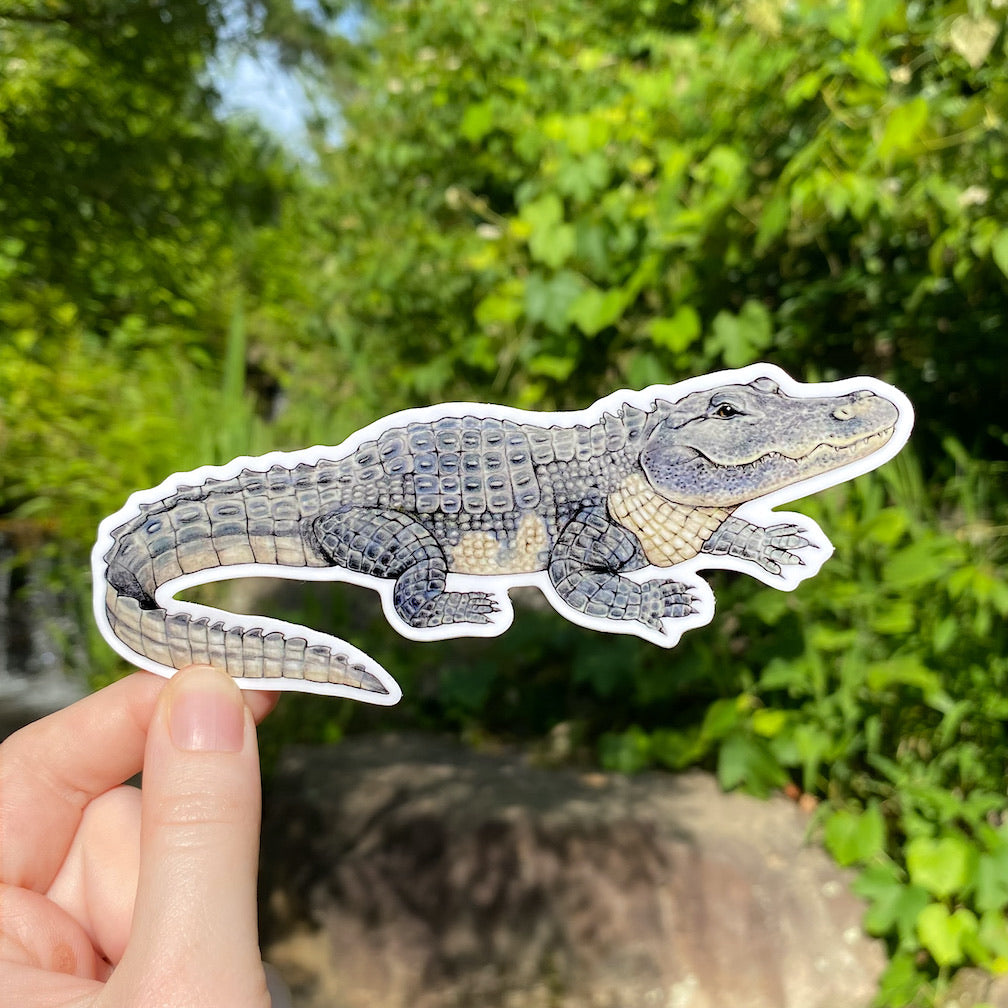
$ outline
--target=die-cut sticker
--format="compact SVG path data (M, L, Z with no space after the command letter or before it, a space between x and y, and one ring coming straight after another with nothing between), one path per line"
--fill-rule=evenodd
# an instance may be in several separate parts
M908 399L895 388L867 376L816 385L796 382L775 366L762 364L637 391L618 391L577 412L540 413L477 403L450 403L396 413L367 426L337 446L238 458L226 465L172 475L159 486L133 494L122 509L102 522L93 554L95 615L102 633L114 649L136 665L166 675L194 661L224 668L245 688L294 689L384 704L396 703L402 692L389 673L355 646L326 633L265 617L238 615L175 598L181 590L211 581L249 576L348 581L377 591L387 619L400 634L419 641L501 634L514 619L508 591L519 584L537 586L561 616L596 631L634 634L666 648L714 617L714 596L698 571L726 567L787 591L815 574L833 550L826 536L810 518L774 507L860 475L894 457L909 437L914 415Z

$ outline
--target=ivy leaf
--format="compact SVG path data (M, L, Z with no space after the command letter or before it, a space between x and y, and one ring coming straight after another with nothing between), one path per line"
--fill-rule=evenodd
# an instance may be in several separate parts
M529 248L532 258L556 270L568 260L576 248L576 233L573 225L563 222L563 205L556 193L548 193L538 199L527 204L521 210L520 219L527 224L530 230L529 239Z
M524 288L519 280L509 279L492 291L477 304L475 311L475 319L483 327L507 326L516 322L523 312L523 300Z
M575 228L569 224L560 224L548 230L534 232L529 241L529 248L533 258L537 261L541 262L553 269L557 269L565 263L573 254L576 244Z
M606 291L601 291L596 288L588 288L570 306L569 317L586 335L592 336L616 322L621 316L626 306L626 295L619 287Z
M860 862L867 862L884 849L885 837L885 824L879 806L872 804L861 813L844 809L834 812L826 822L824 840L826 847L839 864L847 866Z
M547 193L542 196L525 204L521 209L519 216L521 220L528 224L532 232L550 229L561 222L563 218L563 205L559 197L554 193Z
M648 330L652 340L657 346L679 353L686 351L700 335L701 329L700 317L691 305L681 305L671 317L654 319L649 323Z
M720 351L726 364L732 368L742 367L755 361L772 341L772 325L770 315L764 305L757 301L748 300L737 315L722 310L715 317L712 324L711 347Z
M586 203L594 194L603 191L610 181L611 165L604 153L596 151L585 156L566 161L558 171L556 183L559 190L580 203Z
M896 930L901 948L916 948L916 925L920 912L930 901L929 894L919 886L909 885L896 876L892 863L872 865L865 869L852 885L853 892L870 902L864 920L865 929L872 935L883 936Z
M948 835L940 838L916 837L909 841L906 847L906 862L911 881L939 898L944 898L962 890L974 872L976 863L976 849L962 837Z
M965 948L978 934L978 923L974 914L966 908L960 908L951 913L945 905L938 903L931 903L920 912L917 922L917 933L922 945L927 949L940 967L956 965L962 962L966 957Z
M529 275L525 284L525 308L527 317L534 322L541 322L550 330L556 333L567 332L570 307L583 290L583 281L575 274L566 270L562 270L549 279L537 272Z
M965 14L953 20L949 34L949 41L954 51L965 59L974 70L983 65L989 55L1000 30L998 23L990 17Z

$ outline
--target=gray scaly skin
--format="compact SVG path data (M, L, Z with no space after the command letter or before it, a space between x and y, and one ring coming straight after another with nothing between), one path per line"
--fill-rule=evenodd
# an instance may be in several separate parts
M734 513L743 503L867 456L889 441L898 416L893 402L866 390L831 398L789 398L770 377L693 393L675 402L658 400L649 411L627 405L590 426L547 427L492 417L450 417L386 430L345 457L259 471L247 468L233 478L182 488L115 529L106 555L106 610L111 630L136 653L175 669L191 661L217 664L239 678L301 678L382 693L382 683L338 650L233 622L216 622L164 610L154 599L158 588L180 576L236 564L338 569L394 582L391 601L399 618L411 629L492 622L497 606L493 592L446 590L451 573L499 576L545 571L560 600L580 614L612 621L637 621L660 632L663 620L691 615L696 601L685 583L657 578L639 583L623 575L650 566L671 567L704 553L750 561L772 574L802 561L796 552L811 545L796 525L755 526Z

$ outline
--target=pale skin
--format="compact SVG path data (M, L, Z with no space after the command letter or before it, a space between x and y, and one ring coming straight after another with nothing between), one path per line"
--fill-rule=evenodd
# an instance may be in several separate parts
M269 1008L270 1001L258 946L256 888L260 815L260 780L255 725L276 703L277 693L242 692L221 672L202 667L183 670L170 680L138 672L14 734L0 746L0 1008ZM123 784L143 770L143 789Z

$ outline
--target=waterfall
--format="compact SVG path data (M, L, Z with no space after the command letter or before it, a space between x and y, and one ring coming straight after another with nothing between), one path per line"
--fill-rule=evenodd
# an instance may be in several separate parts
M43 549L20 546L13 536L0 529L0 738L35 719L71 703L84 693L83 673L86 652L81 624L72 592L60 588L53 561Z

